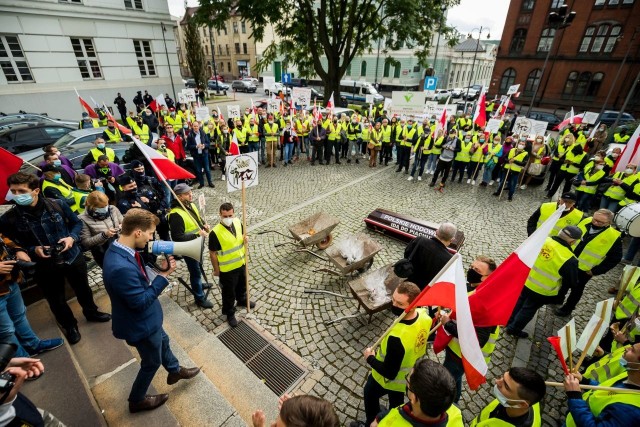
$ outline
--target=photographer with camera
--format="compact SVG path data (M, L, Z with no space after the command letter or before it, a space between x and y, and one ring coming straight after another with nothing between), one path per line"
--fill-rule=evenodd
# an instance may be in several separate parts
M23 301L18 283L24 280L24 274L32 271L35 266L24 249L19 247L10 239L0 236L0 342L10 342L16 345L16 357L26 357L54 349L63 345L63 340L59 338L41 340L32 329L26 316L26 308Z
M88 195L86 201L85 212L78 216L83 223L83 227L80 236L81 240L81 244L84 250L90 250L95 261L102 269L105 252L112 242L118 238L119 231L123 220L123 216L115 206L109 205L109 201L106 195L98 191L94 191Z
M147 268L138 251L145 248L148 243L153 240L154 232L160 220L147 210L133 208L125 215L120 236L107 250L104 261L103 280L111 301L113 312L112 330L115 337L126 341L128 345L135 347L140 355L140 369L134 382L128 399L130 413L156 409L168 400L168 394L146 395L147 391L155 374L161 365L168 371L167 384L172 385L183 379L193 378L200 372L199 368L186 368L181 366L171 350L168 336L162 327L163 317L162 309L158 298L169 284L168 277L176 270L176 263L172 256L165 259L158 272Z
M31 258L36 263L34 278L42 291L58 323L64 330L70 344L75 344L81 339L76 320L65 298L65 279L73 289L88 321L95 322L107 322L112 317L108 314L98 311L88 281L86 263L77 244L83 224L64 202L41 197L38 185L38 179L35 175L19 172L10 176L7 181L16 205L0 217L0 232L25 249Z

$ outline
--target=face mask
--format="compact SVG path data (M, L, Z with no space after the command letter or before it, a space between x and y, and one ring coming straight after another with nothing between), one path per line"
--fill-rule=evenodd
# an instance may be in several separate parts
M114 129L114 125L108 125L108 127L111 131L112 130Z
M520 141L525 142L526 142L526 138L520 138Z
M478 142L484 143L485 141L486 140L482 138L478 140L480 141Z
M412 125L407 125L407 128L410 129L412 128Z
M228 130L224 129L226 130L223 130L224 135L225 134L228 134Z
M593 159L597 162L604 160L601 158L603 157L598 156L597 156Z
M640 318L636 318L634 322L635 326L635 329L639 331L640 331Z
M92 212L91 210L90 214L94 219L101 220L105 219L109 216L108 213L108 207L103 207L105 208L95 208Z
M188 129L189 128L188 125L184 125L183 127L184 129Z
M608 226L596 226L592 224L591 227L592 230L596 230L598 231L603 229Z
M269 124L272 125L274 123L271 119L271 121L269 121Z
M97 146L99 149L103 149L105 148L105 144L104 143L101 143L97 144Z
M401 315L405 310L403 308L397 307L392 305L390 309L391 312L397 317Z
M138 177L143 177L145 176L145 172L144 171L140 172L134 170L134 172L137 178Z
M54 160L53 163L53 165L57 167L61 166L62 162L59 160Z
M627 371L636 371L640 370L640 368L631 368L628 361L622 357L622 358L619 359L619 362L623 369L624 369ZM635 365L639 363L640 363L640 362L632 362L630 363Z
M564 142L569 142L570 140L570 138L566 138L565 137Z
M482 279L482 275L470 267L467 272L467 282L473 284L481 283Z
M135 197L137 194L137 188L133 188L135 189L132 189L125 191L126 194L131 197Z
M56 182L60 180L61 178L61 174L55 174L53 177L53 181L57 181Z
M525 145L521 144L519 144L518 147L518 149L523 150L525 147Z
M13 199L16 203L17 204L21 206L30 206L33 201L33 197L32 193L25 193L27 194L22 194L16 195Z
M222 222L225 226L230 227L233 223L233 218L222 218Z
M615 152L611 154L611 155L614 159L618 157L619 155L620 154Z
M176 112L175 114L175 112L171 112L170 115L171 117L175 117Z
M595 168L595 170L599 171L603 169L604 167L604 165L596 165Z
M494 385L494 396L499 402L502 406L506 408L510 408L519 407L519 405L508 404L507 402L509 401L516 402L520 402L527 403L523 400L513 400L509 399L501 393L497 385L498 384Z
M634 170L630 168L626 168L628 169L625 169L624 173L627 175L629 175L633 173L634 171Z

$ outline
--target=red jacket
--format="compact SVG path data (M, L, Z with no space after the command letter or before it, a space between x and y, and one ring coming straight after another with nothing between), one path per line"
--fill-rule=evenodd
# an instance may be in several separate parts
M174 139L172 140L166 135L161 138L165 143L167 148L173 152L175 156L175 160L182 160L186 159L186 155L184 147L182 138L178 135L174 133Z

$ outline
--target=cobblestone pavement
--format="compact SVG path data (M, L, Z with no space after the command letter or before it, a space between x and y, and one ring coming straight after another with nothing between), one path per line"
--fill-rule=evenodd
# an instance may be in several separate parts
M465 184L448 184L443 195L428 187L429 175L421 182L408 182L405 173L395 173L395 166L370 168L364 163L310 167L306 161L286 168L260 169L260 185L247 190L247 216L249 224L251 296L258 304L250 317L299 355L314 372L313 381L306 381L300 391L320 396L333 402L343 424L351 420L363 418L362 387L369 370L362 357L362 351L373 343L392 321L391 313L378 313L368 325L365 317L349 319L327 326L324 321L353 313L357 307L355 300L324 295L305 294L304 289L320 289L347 295L347 279L312 271L326 264L306 253L296 253L290 245L274 248L274 244L288 240L274 233L260 235L256 232L272 229L288 234L287 227L321 210L340 219L340 224L334 231L334 240L356 232L365 232L384 246L375 259L373 270L401 258L405 244L365 230L363 219L373 210L380 207L433 222L453 221L465 234L466 241L461 253L466 266L480 253L501 261L526 238L526 220L544 199L542 188L533 186L516 194L512 203L490 196L495 187L484 188ZM561 381L563 375L546 339L569 320L557 318L550 307L541 309L537 318L536 332L531 341L530 367L552 380ZM460 404L465 420L469 422L492 398L492 380L510 367L515 352L515 340L503 334L492 357L485 385L475 392L464 390ZM193 297L175 283L170 291L171 297L210 331L217 333L227 326L220 312L220 297L216 287L210 297L215 306L212 310L202 310L194 304ZM585 325L597 302L607 297L606 289L620 274L621 266L589 283L578 309L574 312L579 331ZM218 205L224 201L231 201L240 215L240 192L226 194L226 184L219 180L220 172L216 171L216 189L202 189L207 198L207 218L211 224L216 223ZM566 410L562 391L549 390L543 409L544 425L560 425ZM183 264L177 272L184 277L189 277ZM207 259L204 265L210 279L211 265ZM93 270L95 284L100 282L99 271Z

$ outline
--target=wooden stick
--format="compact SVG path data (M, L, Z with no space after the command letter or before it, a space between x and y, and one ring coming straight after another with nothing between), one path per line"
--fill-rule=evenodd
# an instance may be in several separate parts
M507 169L507 173L506 174L503 182L502 183L499 195L498 200L500 200L507 182L508 180L509 174L511 171L511 169Z
M591 345L598 334L600 327L602 326L603 320L604 319L600 318L595 328L592 332L582 353L574 369L574 371L578 371L583 361L587 354L587 351Z
M476 175L478 171L479 167L482 162L483 158L484 160L484 155L482 155L481 159L478 161L475 169L471 179L474 181L476 180ZM482 146L481 146L476 149L482 149Z
M249 272L248 265L249 255L248 246L245 242L245 283L246 289L247 307L247 311L250 315L251 311L250 305ZM243 179L242 184L242 211L243 233L243 239L246 239L247 228L246 221L246 191L245 182Z
M42 172L42 169L35 165L25 160L23 160L23 164L24 163L32 167L41 172Z
M572 350L571 343L571 329L569 324L568 324L566 325L565 326L565 332L567 343L567 348L569 360L569 371L572 372L573 370Z
M631 283L632 279L636 274L637 268L639 267L633 267L633 271L630 273L628 278L622 283L621 284L613 304L613 310L616 310L625 293L628 286Z
M623 393L640 394L640 390L631 389L625 388L611 387L599 386L587 385L579 384L580 389L588 390L605 391L616 393ZM548 386L560 388L564 388L564 384L559 382L545 381L545 384Z
M433 332L435 332L441 325L442 327L442 323L441 321L437 323L430 331L428 335L430 336Z

